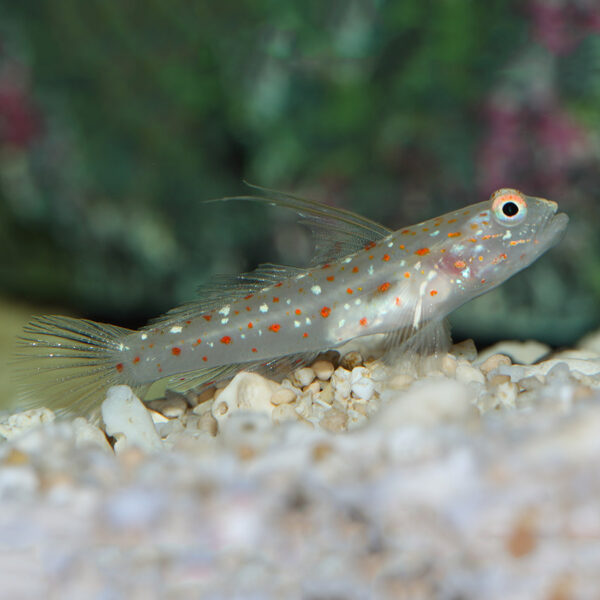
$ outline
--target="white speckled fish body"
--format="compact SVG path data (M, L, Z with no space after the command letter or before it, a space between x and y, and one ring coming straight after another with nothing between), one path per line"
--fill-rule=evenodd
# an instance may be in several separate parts
M163 374L173 374L196 370L200 364L212 367L226 364L271 360L279 356L308 352L333 347L358 336L388 332L407 327L417 331L426 323L444 317L458 306L493 287L530 263L547 247L545 226L556 211L556 204L545 200L527 198L528 215L518 223L507 225L492 214L493 199L398 231L348 256L293 275L261 291L224 304L204 314L131 335L125 342L129 349L124 364L128 364L132 379L137 383L152 381ZM515 191L503 190L502 197L512 197Z
M257 275L250 274L216 292L210 302L200 302L175 309L153 325L134 332L112 328L97 345L110 347L105 350L105 378L139 387L167 376L184 381L205 382L231 365L241 368L269 363L288 355L301 356L331 348L362 335L402 332L398 339L406 340L422 331L427 324L440 322L459 305L492 288L528 265L559 240L568 220L565 214L556 215L557 203L525 196L515 190L503 189L495 193L490 200L393 232L347 212L324 208L327 219L343 219L350 232L361 232L360 248L344 256L335 256L308 269L267 266ZM55 321L31 322L27 344L48 350L48 337L61 338L60 324L55 317L41 318ZM88 329L108 327L80 320L83 338L72 347L79 356L96 333ZM299 203L292 205L302 214L311 212L321 218L319 205ZM374 233L370 242L364 230ZM90 355L97 361L99 350ZM69 330L77 329L69 320ZM342 248L357 247L347 243Z

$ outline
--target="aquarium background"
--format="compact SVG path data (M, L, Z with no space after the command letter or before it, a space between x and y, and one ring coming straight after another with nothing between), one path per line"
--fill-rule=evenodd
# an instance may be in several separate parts
M305 265L310 256L310 238L287 211L249 203L203 204L206 199L249 192L243 180L347 208L397 228L482 200L498 187L516 187L527 193L556 200L572 219L565 240L537 263L495 291L465 306L452 317L455 338L472 337L481 345L503 338L535 338L558 346L570 344L600 324L600 8L595 0L468 1L372 0L279 2L268 0L105 2L101 0L16 2L0 2L0 290L5 326L11 337L29 313L51 310L136 327L166 309L194 297L198 285L216 273L240 273L266 261Z

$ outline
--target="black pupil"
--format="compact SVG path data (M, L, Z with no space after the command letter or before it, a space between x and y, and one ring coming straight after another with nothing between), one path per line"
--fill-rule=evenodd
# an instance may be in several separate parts
M517 214L519 210L519 209L516 203L510 201L505 203L502 207L502 211L506 216L511 217Z

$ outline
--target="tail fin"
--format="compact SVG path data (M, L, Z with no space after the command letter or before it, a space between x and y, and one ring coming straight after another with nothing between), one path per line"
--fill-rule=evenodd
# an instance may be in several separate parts
M18 339L19 350L17 355L19 362L16 373L23 391L23 408L45 406L60 414L96 415L108 386L127 382L115 367L118 362L123 340L132 330L111 325L80 319L58 316L37 316L24 329L24 335Z

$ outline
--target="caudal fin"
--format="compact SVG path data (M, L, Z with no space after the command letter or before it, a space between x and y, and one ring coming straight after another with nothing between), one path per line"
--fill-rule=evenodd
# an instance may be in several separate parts
M95 415L109 386L127 382L114 366L119 362L118 357L123 348L122 341L132 330L111 325L80 319L58 316L37 316L24 329L24 335L18 339L18 364L16 370L22 392L22 408L45 406L60 414Z

